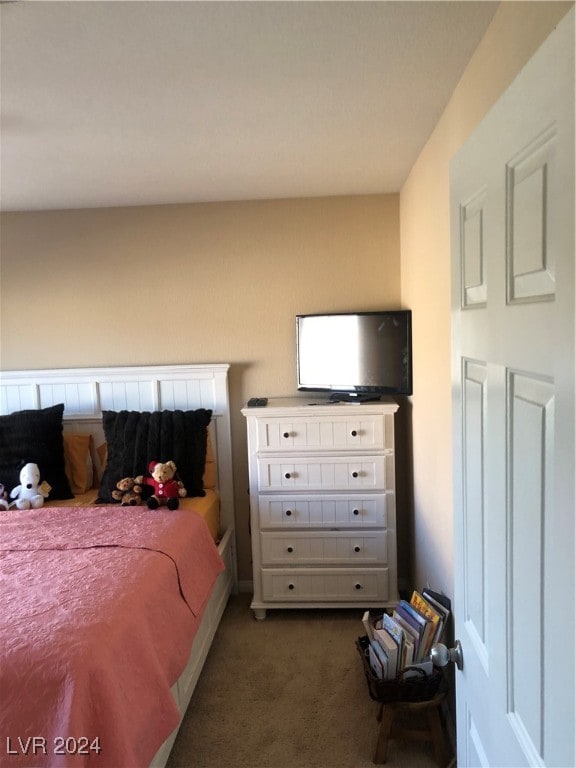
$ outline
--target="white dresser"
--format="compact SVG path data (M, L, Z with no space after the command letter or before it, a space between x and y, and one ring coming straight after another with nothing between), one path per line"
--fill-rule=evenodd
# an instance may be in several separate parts
M252 605L256 618L264 620L267 608L336 607L384 607L394 605L398 600L395 486L394 416L399 406L391 401L357 404L342 403L332 404L325 400L299 397L270 399L266 407L244 408L241 413L247 418L254 593Z

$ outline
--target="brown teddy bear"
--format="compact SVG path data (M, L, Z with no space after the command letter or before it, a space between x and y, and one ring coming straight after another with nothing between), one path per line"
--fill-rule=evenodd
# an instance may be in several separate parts
M4 485L0 482L0 510L8 511L9 507L8 496L7 490L6 492Z
M163 462L150 461L148 469L151 477L139 476L136 479L136 484L149 486L153 488L153 495L148 498L146 502L149 508L155 510L161 505L165 505L171 510L176 510L179 506L179 498L187 496L187 492L182 482L175 477L177 469L176 465L173 461Z
M113 500L120 502L121 506L129 506L142 505L142 486L134 478L126 477L117 482L116 487L111 493Z

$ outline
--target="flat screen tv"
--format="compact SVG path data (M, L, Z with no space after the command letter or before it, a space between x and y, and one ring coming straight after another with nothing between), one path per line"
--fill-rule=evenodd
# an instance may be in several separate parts
M296 320L297 346L297 382L299 391L331 392L331 400L360 401L379 398L381 394L396 395L412 395L412 383L411 310L383 310L382 311L297 315Z

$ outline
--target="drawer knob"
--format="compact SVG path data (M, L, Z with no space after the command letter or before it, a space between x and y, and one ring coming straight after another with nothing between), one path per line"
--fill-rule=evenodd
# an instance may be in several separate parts
M293 583L289 583L288 585L288 589L290 590L294 590L295 586Z
M287 474L286 472L284 476L286 480L291 478L291 473L287 472Z
M352 429L351 434L352 437L356 437L358 434L357 430L353 430Z
M288 546L287 548L287 552L290 553L292 553L294 551L292 546Z
M353 509L353 515L358 516L359 514L359 509Z
M287 439L290 437L290 433L288 432L284 432L283 435L284 438Z
M357 471L353 471L352 473L352 477L355 478L356 478L360 475L359 474Z
M292 511L289 509L285 511L285 515L289 517L290 516L292 515Z
M355 589L357 590L361 590L362 589L362 585L360 583L356 583L355 585Z
M360 548L359 546L355 546L354 548L354 552L360 552Z

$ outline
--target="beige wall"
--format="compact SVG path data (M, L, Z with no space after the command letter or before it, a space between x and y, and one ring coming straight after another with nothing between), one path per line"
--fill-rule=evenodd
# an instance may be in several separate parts
M400 306L399 195L359 197L9 214L2 216L1 244L0 369L13 369L110 365L221 362L232 363L230 382L240 571L241 580L251 579L245 425L239 409L250 395L283 395L295 393L295 317L296 313Z
M401 268L403 305L413 308L414 374L415 381L412 418L414 503L413 541L416 585L431 584L453 596L453 575L450 338L450 243L449 220L449 161L491 106L573 3L535 2L506 2L501 4L486 34L471 60L445 111L401 190Z

